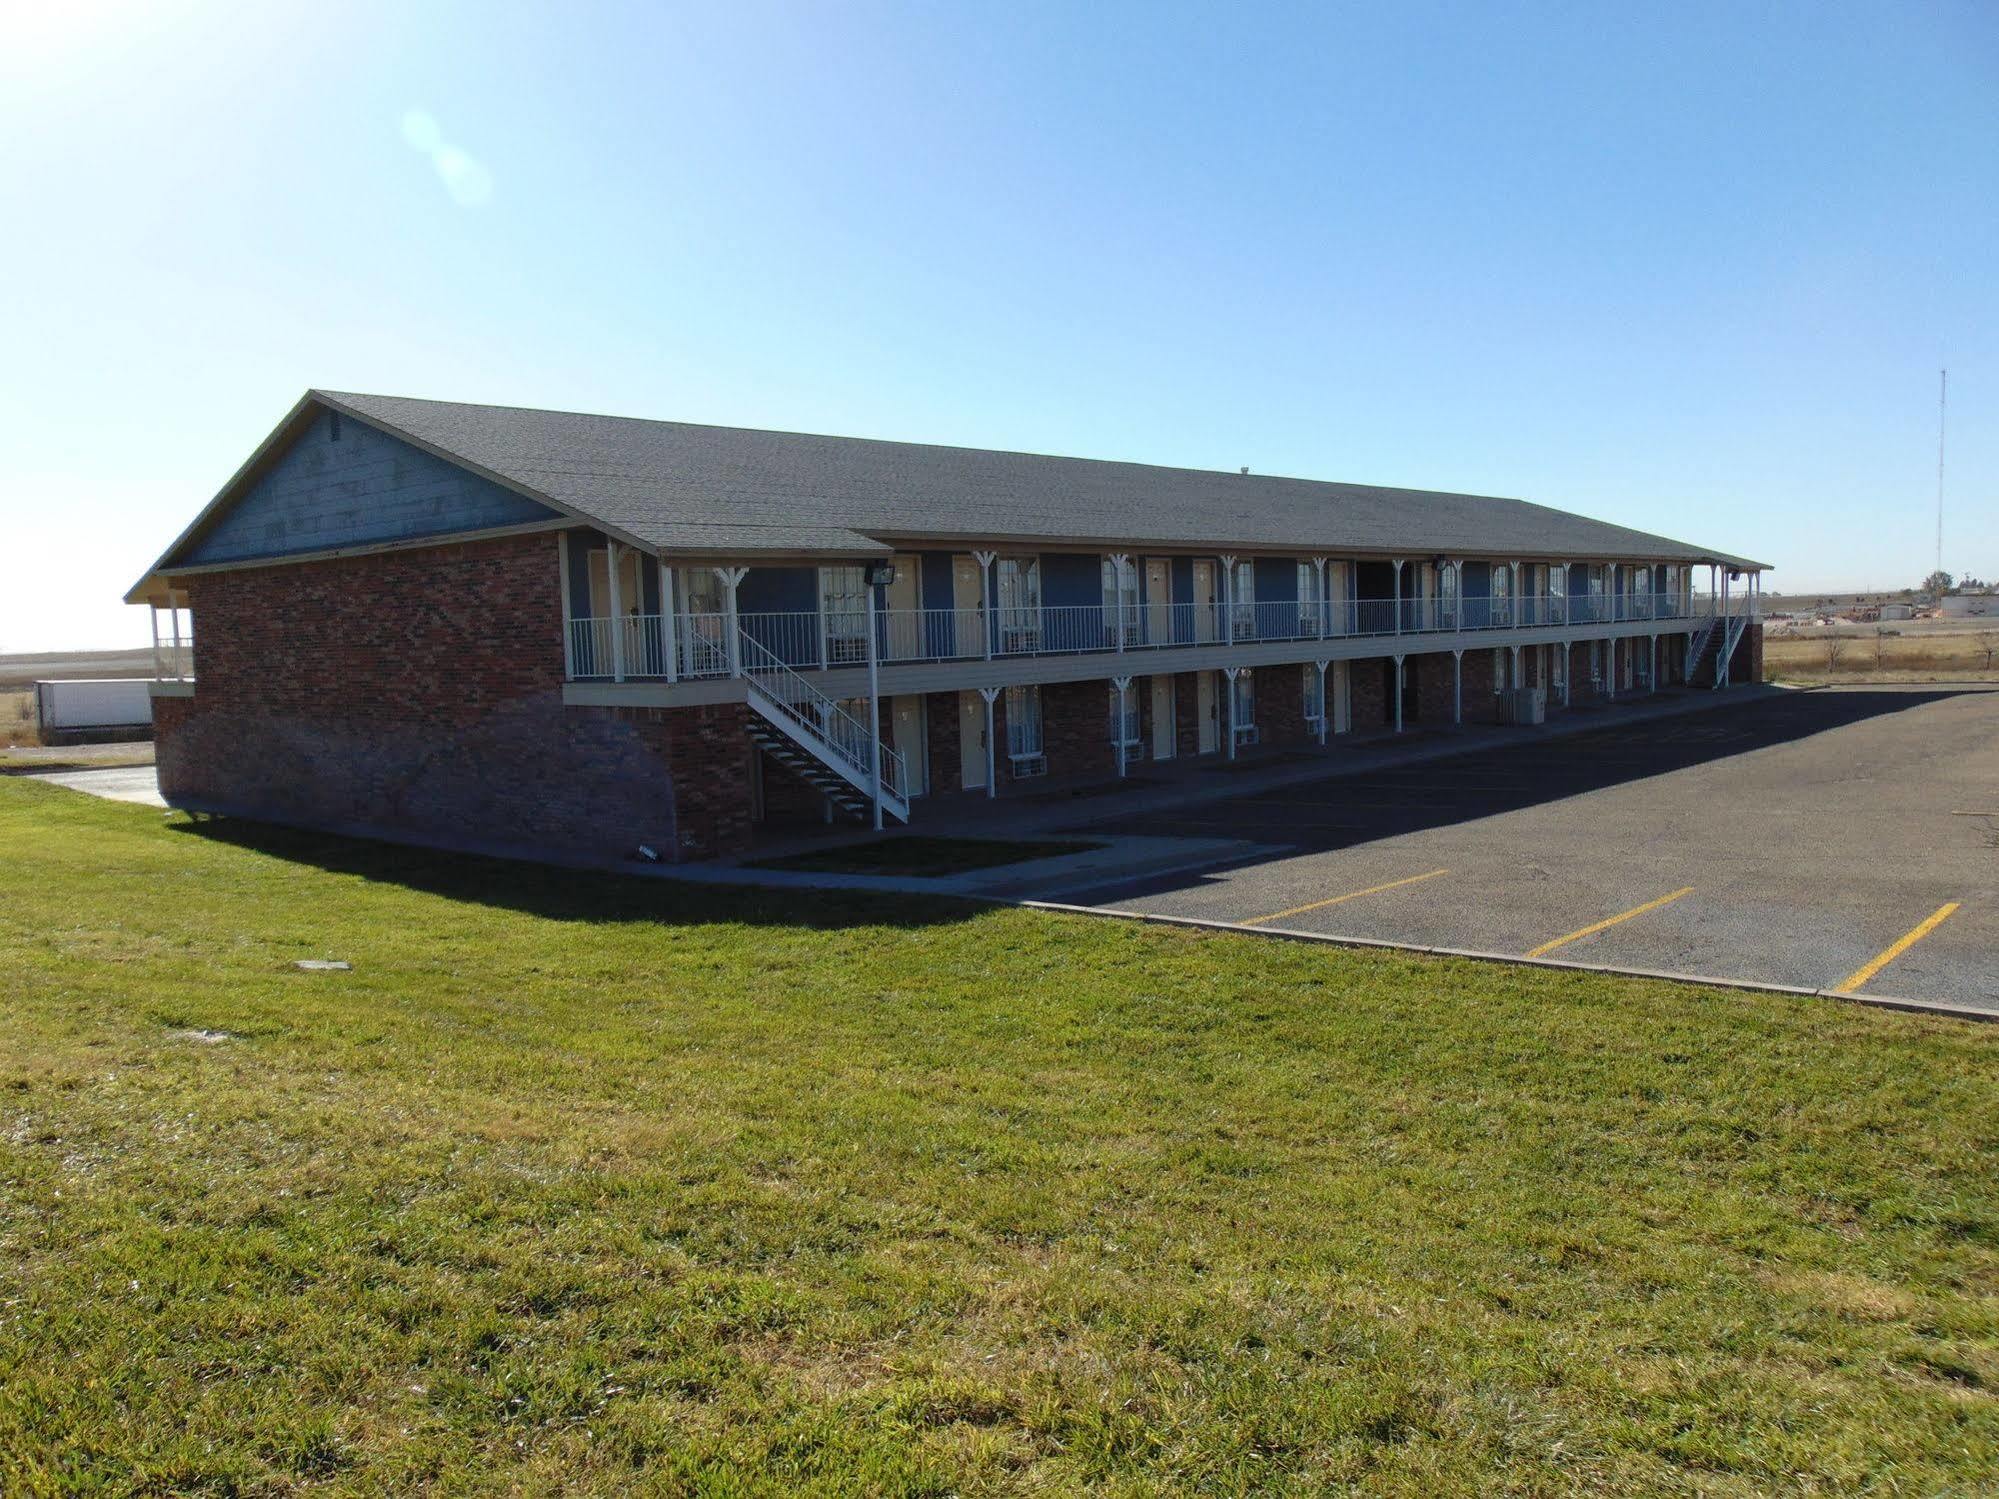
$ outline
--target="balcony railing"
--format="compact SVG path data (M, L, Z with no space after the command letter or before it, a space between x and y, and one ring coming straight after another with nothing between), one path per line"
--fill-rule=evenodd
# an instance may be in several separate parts
M193 646L191 641L184 640L178 643L156 642L153 652L154 679L161 681L193 681Z
M883 610L875 615L877 659L883 664L1144 651L1211 644L1410 637L1647 620L1690 620L1699 612L1686 596L1623 594L1499 598L1361 599L1333 603L1287 600L1218 604L1056 605L958 609ZM741 667L730 659L727 614L675 614L670 623L659 614L570 620L568 646L571 678L699 678L727 676ZM859 611L741 613L743 637L792 670L863 666L868 658L868 618Z

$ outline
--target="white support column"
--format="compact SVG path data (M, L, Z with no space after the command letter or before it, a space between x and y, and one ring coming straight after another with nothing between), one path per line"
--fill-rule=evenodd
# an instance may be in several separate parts
M1124 591L1125 571L1130 561L1129 554L1109 554L1113 577L1113 623L1115 650L1121 653L1125 648L1126 629L1124 611ZM1120 777L1124 773L1120 765Z
M1114 728L1117 774L1120 779L1126 778L1127 758L1125 729L1127 716L1127 700L1132 680L1129 675L1111 678L1111 685L1116 694L1116 712L1114 718Z
M869 714L868 731L873 829L880 832L883 825L882 796L879 672L879 654L877 638L879 584L865 583L867 595L867 654Z
M1516 689L1524 686L1524 680L1521 666L1522 656L1522 645L1514 644L1510 647L1512 660L1511 681L1511 686Z
M1000 688L983 687L978 689L984 705L986 752L986 788L989 800L996 797L996 766L995 719L994 703L1001 692Z
M609 624L613 681L622 683L626 673L622 597L620 582L620 543L607 540L607 566L610 619Z
M1327 558L1321 555L1311 558L1316 573L1318 598L1317 609L1317 638L1323 640L1327 634L1327 624L1330 607L1327 572ZM1324 668L1321 664L1322 678Z
M658 560L658 579L661 604L661 634L666 679L671 684L678 680L676 621L673 594L673 578L671 569L662 555Z
M1404 716L1403 691L1403 667L1406 655L1398 654L1393 657L1395 672L1395 733L1399 734L1403 732Z
M984 639L984 659L992 660L995 629L993 603L993 565L997 554L990 550L979 550L972 553L974 561L980 566L982 581L981 608ZM990 700L988 700L988 717L990 730Z
M712 572L723 583L725 591L725 625L727 662L730 676L740 678L742 674L737 588L749 569L745 567L714 567Z
M1460 727L1462 722L1462 663L1463 649L1453 649L1454 667L1454 688L1453 727Z
M1227 704L1227 733L1226 758L1232 760L1236 757L1237 717L1235 683L1241 668L1230 666L1223 669L1226 680Z
M1394 581L1393 587L1394 609L1394 634L1402 634L1402 604L1401 583L1405 559L1395 557L1392 561ZM1399 731L1399 711L1398 713L1398 733Z
M1219 558L1221 566L1221 593L1222 621L1218 637L1224 644L1232 644L1235 640L1234 575L1237 558L1232 554L1221 554ZM1233 741L1231 736L1230 754L1233 755Z
M1725 688L1729 683L1729 652L1728 591L1729 576L1727 566L1720 567L1720 651L1717 658L1717 684Z
M1330 720L1334 709L1328 693L1327 674L1329 663L1328 659L1319 659L1315 663L1319 681L1319 690L1321 710L1318 737L1319 745L1323 748L1327 742ZM1321 564L1323 570L1323 558Z
M152 655L155 679L164 679L166 674L160 646L160 634L158 620L158 605L149 601L148 606L152 645ZM566 640L566 624L565 620L565 642Z
M1650 639L1650 648L1648 656L1648 691L1656 693L1658 689L1659 639L1655 633Z
M1617 681L1617 640L1614 636L1605 640L1605 701L1615 701Z

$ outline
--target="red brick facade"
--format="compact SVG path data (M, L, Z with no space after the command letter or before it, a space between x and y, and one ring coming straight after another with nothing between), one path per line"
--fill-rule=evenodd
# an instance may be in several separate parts
M160 698L158 750L162 790L172 802L298 824L459 842L623 856L645 843L669 859L732 852L747 846L750 830L748 711L741 703L677 711L564 707L559 551L553 534L533 535L194 576L186 581L196 625L194 698Z
M622 858L643 844L674 860L740 852L749 846L758 786L766 814L817 819L824 797L759 755L751 735L752 710L742 702L676 709L566 706L558 540L546 533L207 574L185 579L197 625L195 694L154 699L160 783L172 803L306 825L459 843ZM1045 775L1063 779L1107 778L1116 772L1108 682L1096 679L1040 687ZM1317 736L1304 715L1306 665L1255 668L1255 721L1263 748L1310 744ZM1453 723L1453 656L1429 650L1404 657L1404 726L1441 729ZM961 791L961 694L926 693L923 712L931 793ZM1350 730L1364 736L1393 726L1395 666L1389 657L1348 662ZM1496 721L1495 649L1475 646L1462 653L1462 722ZM1173 740L1180 758L1200 754L1200 673L1175 676ZM1151 677L1133 673L1143 762L1156 742ZM1013 784L1004 693L993 705L998 787ZM1548 686L1551 711L1561 706L1539 648L1522 649L1519 666L1525 685ZM1590 701L1589 645L1574 646L1568 669L1574 702ZM1230 681L1214 671L1215 755L1225 754ZM1758 628L1738 648L1735 679L1757 680L1762 642ZM1685 636L1659 639L1663 682L1682 675ZM893 703L884 698L881 732L892 743ZM1618 647L1620 662L1650 647L1642 639ZM1606 674L1613 654L1608 642L1597 649ZM1333 708L1335 671L1327 674L1327 708Z

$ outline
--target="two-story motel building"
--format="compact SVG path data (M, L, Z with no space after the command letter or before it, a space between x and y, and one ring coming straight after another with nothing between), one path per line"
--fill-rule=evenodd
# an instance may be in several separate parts
M1122 463L311 391L127 596L151 606L161 666L154 701L161 788L172 805L388 836L599 855L709 856L743 851L766 820L845 813L920 825L933 798L1019 794L1052 778L1120 777L1142 763L1338 746L1348 736L1530 716L1679 683L1717 686L1756 675L1758 562L1515 500Z

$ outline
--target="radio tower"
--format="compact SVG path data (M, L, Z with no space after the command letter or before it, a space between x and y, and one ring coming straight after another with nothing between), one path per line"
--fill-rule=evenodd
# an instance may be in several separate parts
M1936 559L1935 572L1942 573L1944 481L1945 431L1947 403L1947 369L1940 371L1939 432L1937 479Z

